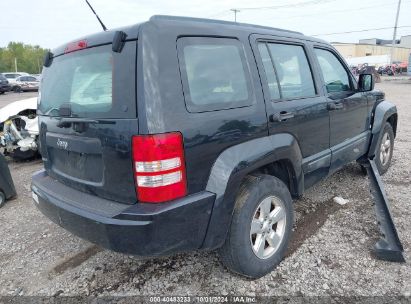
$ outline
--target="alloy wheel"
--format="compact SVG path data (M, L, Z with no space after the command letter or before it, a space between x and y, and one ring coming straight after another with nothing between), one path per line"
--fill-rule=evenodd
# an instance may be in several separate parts
M284 202L275 196L269 196L261 201L257 208L251 221L250 240L253 251L256 256L261 259L268 259L277 251L284 237L286 224L286 215Z

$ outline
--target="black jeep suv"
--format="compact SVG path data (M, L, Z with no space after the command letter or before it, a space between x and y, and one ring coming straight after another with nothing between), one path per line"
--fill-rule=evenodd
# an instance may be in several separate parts
M218 249L224 264L233 271L254 278L270 272L281 260L288 245L293 224L293 199L302 195L304 190L348 163L366 157L375 157L381 174L390 166L397 123L396 106L384 100L384 93L374 92L372 75L363 74L357 81L337 51L326 42L291 31L237 23L178 17L154 16L147 22L111 31L103 32L71 42L48 53L45 59L39 104L40 144L45 169L35 174L32 183L33 197L38 207L47 217L76 235L115 251L144 256L156 256L197 249Z

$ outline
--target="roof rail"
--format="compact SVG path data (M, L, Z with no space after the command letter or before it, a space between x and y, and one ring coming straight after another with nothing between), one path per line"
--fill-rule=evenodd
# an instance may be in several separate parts
M247 27L251 27L263 29L280 31L285 32L302 35L304 34L300 32L283 29L264 26L252 24L235 22L229 21L210 19L203 18L185 17L179 16L159 15L155 15L150 18L150 21L162 20L177 21L188 21L197 22L212 23L228 25L234 25Z

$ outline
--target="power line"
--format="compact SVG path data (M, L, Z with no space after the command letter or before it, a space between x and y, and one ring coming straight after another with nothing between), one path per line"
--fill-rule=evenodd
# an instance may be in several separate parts
M272 9L281 9L288 8L301 7L318 4L326 3L335 1L337 0L309 0L311 1L306 1L292 4L280 5L272 6L258 7L254 7L234 8L229 10L225 10L215 14L208 16L208 18L211 18L216 17L221 15L225 15L229 13L234 10L251 10Z
M238 9L231 9L231 10L234 14L234 21L237 22L237 13L241 11Z
M337 13L340 13L352 11L359 11L363 9L377 8L382 7L388 6L392 6L394 3L384 3L386 4L367 6L359 7L351 9L339 10L334 10L325 12L327 13L321 12L314 13L310 14L306 14L293 16L284 16L288 19L293 18L297 18L309 16L314 16L327 14L326 15ZM411 3L411 1L405 1L402 3Z
M326 3L336 1L334 0L312 0L310 1L298 2L298 3L283 5L270 6L260 7L248 7L238 8L236 9L243 10L251 10L270 9L280 9L285 8L300 7L318 4Z
M222 15L226 15L232 12L229 10L223 10L225 11L221 11L215 14L207 16L206 18L214 18Z
M346 34L363 32L374 31L391 29L395 28L393 27L384 27L382 28L374 28L361 30L349 31L342 32L328 33L322 34L308 35L311 36L324 36L340 34ZM399 26L396 28L407 28L411 27L411 25L408 25L404 26Z
M288 19L293 18L297 18L309 16L326 15L330 14L347 12L352 11L359 11L363 9L379 8L380 7L391 6L396 3L386 3L379 5L374 5L352 8L353 9L335 10L327 11L326 13L322 12L292 16L287 15L286 18ZM294 6L292 5L285 5L281 6L277 6L263 7L257 8L259 7L251 8L237 8L241 10L254 9L273 9L278 8L276 9L287 8ZM233 12L230 10L224 10L208 16L205 18L213 18L217 17L231 14ZM411 3L411 1L407 0L409 1L402 1L402 3ZM276 18L280 18L283 16L279 16ZM307 2L302 2L305 3Z

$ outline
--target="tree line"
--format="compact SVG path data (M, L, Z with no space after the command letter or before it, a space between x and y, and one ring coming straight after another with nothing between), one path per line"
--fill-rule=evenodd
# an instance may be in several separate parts
M48 50L41 47L37 45L32 45L26 44L19 42L9 42L8 46L3 48L0 47L0 72L12 72L16 71L16 64L17 66L17 72L26 72L32 74L40 74L42 69L44 55Z

